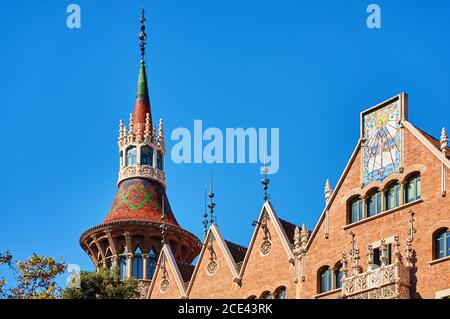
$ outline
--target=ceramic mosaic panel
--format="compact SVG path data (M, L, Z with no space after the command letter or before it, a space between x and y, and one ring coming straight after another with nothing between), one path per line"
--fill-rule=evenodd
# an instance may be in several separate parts
M363 149L363 184L365 186L374 181L383 181L386 177L399 172L401 165L402 143L402 136L400 127L401 111L400 100L366 114L363 117L363 129L365 141L365 145Z

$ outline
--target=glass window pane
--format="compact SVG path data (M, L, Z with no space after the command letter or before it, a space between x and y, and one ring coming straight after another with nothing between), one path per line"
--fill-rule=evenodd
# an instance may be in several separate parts
M445 244L446 248L446 251L445 256L450 256L450 231L448 231L445 236L446 238Z
M149 147L145 146L141 148L141 165L148 165L152 166L153 164L153 149Z
M421 197L421 180L419 175L416 179L416 183L415 184L416 188L415 193L416 194L415 199L420 199Z
M157 154L157 169L162 170L163 168L163 160L161 152L158 151Z
M436 257L437 259L445 257L444 256L444 240L443 235L442 235L438 237L436 241Z
M136 148L134 147L130 148L126 151L126 164L127 166L131 166L136 164Z

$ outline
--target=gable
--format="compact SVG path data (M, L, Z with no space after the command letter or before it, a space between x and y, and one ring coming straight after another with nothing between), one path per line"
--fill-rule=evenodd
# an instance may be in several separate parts
M167 299L177 299L186 297L186 285L182 273L188 273L189 266L183 264L180 268L180 264L176 262L169 246L168 245L164 245L161 251L151 283L148 293L148 298ZM179 271L181 267L182 272Z
M290 231L291 227L295 232L295 225L285 221L281 222L275 213L270 203L266 202L263 207L260 217L257 224L240 272L243 291L258 296L262 293L261 289L266 289L271 292L278 286L283 285L290 288L291 281L293 274L293 265L294 259L291 245L285 230L285 228ZM273 276L275 268L277 272L277 276ZM273 275L268 276L269 273Z
M241 251L244 247L228 242L224 241L216 225L213 224L210 229L193 273L191 281L189 284L187 292L190 298L194 299L199 298L223 298L225 294L231 294L239 288L236 284L235 280L238 276L237 269L234 258L229 249L231 245L237 259L242 252Z

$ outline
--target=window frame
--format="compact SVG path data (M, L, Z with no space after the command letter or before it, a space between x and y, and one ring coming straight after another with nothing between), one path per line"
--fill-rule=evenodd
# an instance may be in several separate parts
M382 211L382 192L378 189L370 193L369 197L366 201L366 214L365 218L367 218L375 216L381 213Z
M330 266L325 266L320 269L318 274L319 284L319 293L324 293L329 292L333 290L333 270Z
M137 147L135 146L130 146L132 147L128 147L125 152L125 165L126 167L133 166L137 165ZM134 154L130 155L129 155L131 151L134 151ZM132 159L134 160L131 160Z
M363 199L359 196L353 196L348 202L348 216L349 224L355 223L360 221L364 219L363 212L363 204L364 206ZM357 215L357 219L352 218L354 217L354 211ZM355 212L353 208L353 207L357 207Z
M415 174L411 175L406 181L404 189L404 203L407 204L415 201L421 199L421 176L420 172ZM410 188L412 188L413 194L413 195L410 199Z
M450 257L450 229L448 228L445 228L438 230L433 237L434 251L434 260L444 259L442 258ZM440 255L438 241L442 239L442 249L443 255Z
M401 206L401 195L402 197L400 184L398 181L391 183L387 188L385 192L385 210L387 211ZM391 195L392 193L392 198L393 204L389 201L391 201Z
M140 162L141 165L153 166L153 161L154 151L152 147L145 145L141 147Z

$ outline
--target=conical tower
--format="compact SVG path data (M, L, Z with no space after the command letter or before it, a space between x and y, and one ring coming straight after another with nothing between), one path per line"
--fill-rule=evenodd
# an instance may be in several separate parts
M131 113L128 128L120 121L118 145L120 157L120 166L118 182L118 190L110 210L102 223L84 232L80 238L80 244L92 260L96 267L104 266L109 267L118 265L122 278L131 277L143 280L151 280L158 256L162 248L162 239L170 245L176 259L180 262L191 263L200 251L201 244L198 238L189 232L181 228L174 215L166 195L166 183L164 167L165 148L163 123L160 119L158 131L153 126L145 63L145 49L146 39L144 9L142 9L140 38L141 58L136 98L133 113Z

